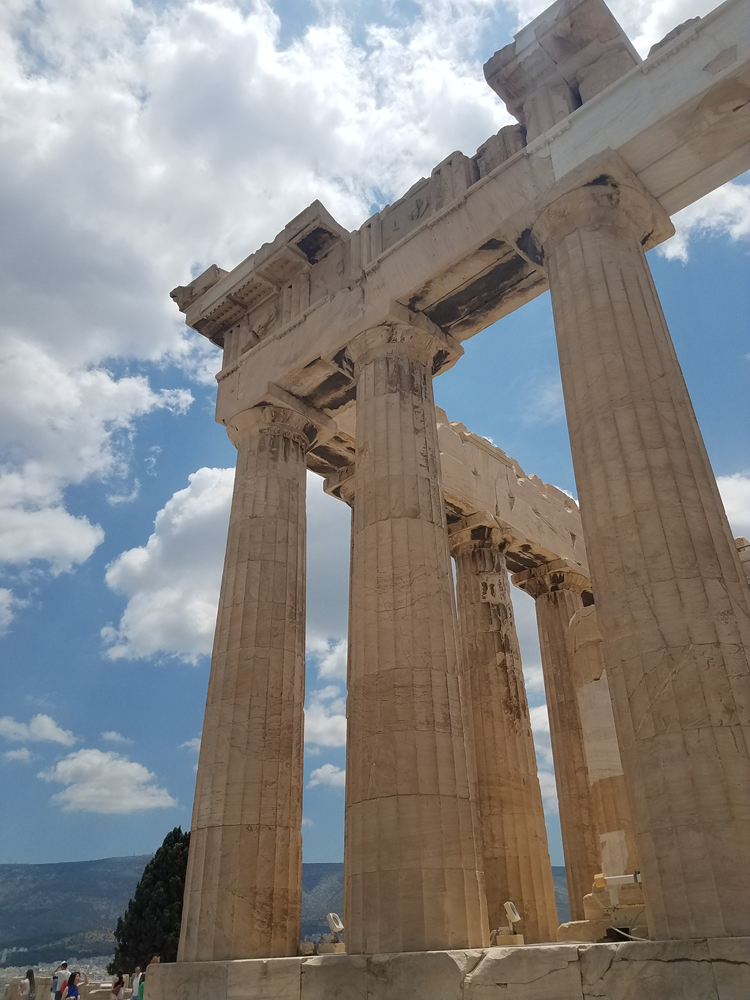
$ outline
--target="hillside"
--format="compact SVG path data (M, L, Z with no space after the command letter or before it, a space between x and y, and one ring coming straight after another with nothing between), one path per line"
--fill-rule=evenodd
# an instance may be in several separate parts
M51 962L73 955L82 958L112 954L114 944L112 934L118 916L123 914L150 855L79 862L39 865L0 865L0 967ZM320 864L303 864L302 938L316 938L327 932L326 913L343 911L343 867L342 863ZM569 919L564 867L552 867L560 921Z
M81 862L35 865L0 865L0 964L18 964L16 959L27 961L51 961L60 954L75 953L80 957L105 953L113 949L112 931L118 918L125 910L150 855Z

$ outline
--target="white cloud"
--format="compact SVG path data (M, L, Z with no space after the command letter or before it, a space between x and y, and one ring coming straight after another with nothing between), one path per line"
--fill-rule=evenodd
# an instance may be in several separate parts
M156 516L154 530L146 545L123 552L107 569L107 585L128 597L128 603L117 627L106 627L102 633L109 646L109 658L147 658L166 653L195 664L201 656L211 653L234 475L234 470L202 468L190 475L188 487L175 493Z
M750 472L717 477L717 483L733 533L737 536L750 537Z
M21 606L22 602L14 595L12 591L6 588L0 588L0 636L4 635L15 616L15 611L17 607Z
M310 788L321 785L333 787L345 787L345 770L329 763L325 763L311 772L309 781L307 787Z
M49 770L42 772L37 776L48 782L58 782L68 786L52 796L52 801L64 810L108 814L125 814L173 806L177 804L165 789L155 785L156 776L144 766L112 751L105 752L95 749L82 749L70 754Z
M277 232L306 205L320 197L345 225L360 225L373 201L397 197L456 146L471 151L506 119L505 111L483 81L477 46L493 8L489 0L468 0L419 11L412 24L360 23L355 34L336 7L309 9L317 22L290 44L280 42L280 22L269 3L191 0L164 6L125 0L97 5L94 17L90 3L36 5L33 0L17 0L2 11L0 198L5 233L0 255L0 333L6 346L0 361L0 523L13 527L0 533L0 558L17 564L42 559L58 573L86 560L102 540L102 528L65 509L65 489L90 477L113 477L127 466L128 435L140 417L159 406L183 407L188 396L153 392L144 376L115 377L104 363L177 361L191 378L207 382L218 366L217 350L185 327L167 292L213 260L230 267ZM137 495L137 483L109 490L110 503L123 504ZM177 655L206 651L203 622L189 650L177 640ZM126 637L116 648L138 656L139 643Z
M28 748L19 748L14 750L6 751L0 755L5 762L29 763L33 760L34 756Z
M546 814L551 815L557 814L559 810L555 777L553 771L539 768L538 774L544 809Z
M186 749L193 752L198 753L200 749L201 743L201 736L197 736L186 741L180 744L180 748Z
M61 728L48 714L37 714L27 723L19 722L9 716L0 717L0 735L9 741L22 742L30 741L39 742L52 742L67 746L73 745L77 740L72 732Z
M728 236L733 242L750 239L750 183L729 182L673 216L676 234L660 246L658 252L668 258L687 262L689 258L689 248L691 240L703 236Z
M315 824L311 818L307 817L303 817L301 823L302 827L313 827Z
M336 640L321 640L313 636L308 636L306 649L309 659L315 663L318 675L320 679L346 682L347 673L347 638Z
M556 423L565 419L565 412L562 385L558 374L542 380L534 391L534 396L528 408L522 415L523 420L530 425L546 425Z
M145 658L168 654L192 663L211 652L234 476L234 469L201 469L189 476L189 486L175 493L156 516L154 530L146 545L123 552L107 569L106 583L129 599L119 623L102 630L110 658ZM309 472L307 482L308 559L307 592L308 651L323 680L346 680L346 625L348 609L349 537L350 510L345 504L323 493L320 477Z
M115 731L106 731L101 733L102 739L108 742L119 744L132 744L133 740L122 735Z
M21 567L36 559L47 563L54 574L68 570L89 558L104 536L102 529L83 516L74 516L65 509L65 489L93 477L104 479L123 475L127 468L126 455L134 420L160 407L182 413L193 399L187 390L153 392L144 376L114 377L105 369L71 368L40 347L7 335L0 346L0 562Z
M337 684L310 692L305 710L305 744L333 747L346 746L346 700Z

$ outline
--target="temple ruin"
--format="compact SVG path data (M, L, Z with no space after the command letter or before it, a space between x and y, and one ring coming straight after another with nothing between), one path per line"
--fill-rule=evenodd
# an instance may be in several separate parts
M732 537L645 255L674 232L669 217L750 166L750 0L732 0L674 30L642 60L602 0L558 0L485 63L485 79L517 120L468 155L455 151L402 197L349 233L316 201L231 272L214 266L171 294L190 326L224 349L216 412L239 452L198 773L179 959L148 972L148 1000L369 998L451 1000L620 997L636 982L641 997L750 997L750 544ZM345 844L345 954L298 957L300 919L305 597L305 470L323 475L327 491L352 507ZM573 461L580 505L435 409L431 379L461 360L462 342L549 288L551 295ZM535 598L573 921L558 929L539 785L508 581ZM511 899L519 909L524 947L510 947L503 904Z

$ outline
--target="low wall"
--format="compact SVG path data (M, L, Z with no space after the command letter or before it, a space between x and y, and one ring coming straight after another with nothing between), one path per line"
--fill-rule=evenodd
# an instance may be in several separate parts
M331 955L301 958L169 964L149 967L144 1000L590 1000L750 1000L750 937L679 941L651 941L604 944L555 944L508 948L366 956Z

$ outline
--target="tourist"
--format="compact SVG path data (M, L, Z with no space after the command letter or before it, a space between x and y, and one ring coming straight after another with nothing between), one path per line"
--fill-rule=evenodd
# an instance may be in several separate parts
M35 979L33 969L28 969L26 973L26 977L20 985L20 996L29 1000L36 1000L35 985Z
M158 953L154 953L149 963L149 965L154 964L160 964L160 954Z
M53 971L50 991L52 1000L61 1000L63 990L67 982L68 974L68 965L67 961L62 961Z
M141 972L140 967L137 966L134 971L131 983L132 991L132 997L137 999L141 976Z
M124 978L124 974L122 970L119 970L116 979L113 983L111 989L111 1000L123 1000L125 983Z
M75 971L70 973L66 986L63 992L62 1000L80 1000L79 987L80 976L83 975L85 980L83 983L80 983L81 986L87 986L89 983L87 973Z
M144 996L145 985L146 977L146 971L141 976L139 983L138 1000L143 1000Z

